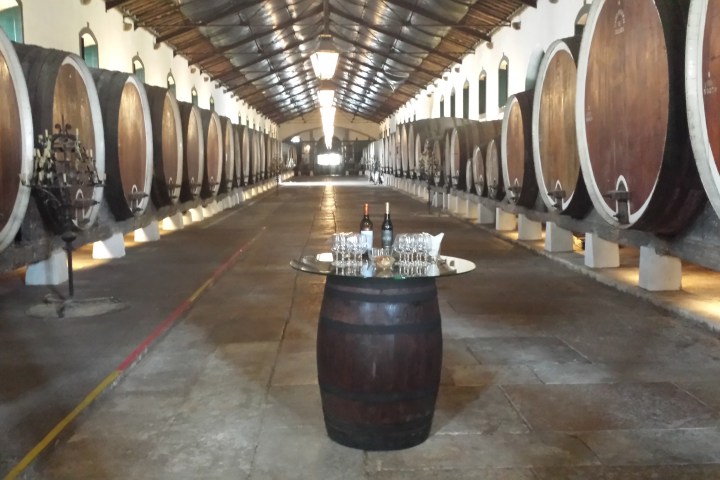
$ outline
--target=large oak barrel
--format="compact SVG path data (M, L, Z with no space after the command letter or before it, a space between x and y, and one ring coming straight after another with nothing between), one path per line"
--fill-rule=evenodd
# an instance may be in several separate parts
M197 106L184 102L179 102L180 111L182 124L181 125L183 140L183 148L184 156L182 164L183 166L183 174L181 187L180 200L184 202L195 200L199 197L203 183L205 158L205 142L200 110Z
M715 211L720 215L720 42L720 5L717 1L693 0L690 6L687 37L686 64L686 96L690 138L698 171L708 197Z
M220 120L222 135L222 156L221 173L219 189L219 193L227 193L232 189L233 183L235 159L235 142L233 125L230 119L223 116Z
M530 207L534 206L538 191L532 151L532 125L533 91L528 90L510 96L506 104L502 125L501 148L502 172L508 200L521 206Z
M400 150L400 168L404 175L404 176L408 176L409 170L409 159L408 136L408 126L404 124L399 126Z
M174 94L168 89L156 86L144 85L148 98L152 123L153 153L154 174L151 190L151 198L156 207L171 205L179 200L180 192L183 176L183 141L182 124L179 106Z
M579 53L576 107L576 127L582 172L594 206L601 216L612 225L624 228L630 227L661 234L676 234L693 219L706 198L699 180L689 141L684 86L684 55L689 2L665 0L598 0L592 3Z
M474 148L472 159L473 180L475 192L478 196L487 196L487 192L485 174L485 162L482 147L479 146Z
M242 133L243 127L239 125L232 125L233 130L234 150L234 159L232 184L233 188L238 188L243 185L242 158Z
M485 176L486 186L489 198L499 200L503 199L505 195L505 191L502 172L501 151L500 137L490 141L484 148L485 170Z
M416 136L414 132L414 127L412 123L411 123L406 126L407 136L407 147L408 165L408 169L410 173L411 178L413 174L417 175L418 169L417 163L418 159L416 156Z
M252 135L251 130L247 125L242 127L242 162L243 186L252 183L252 175L251 177L252 170L251 166L252 162Z
M328 276L321 308L317 339L318 378L326 428L331 439L346 446L368 450L391 450L411 447L425 441L430 431L439 384L442 361L442 344L441 321L434 278L418 278L399 281L391 279L365 279L335 276Z
M12 242L21 226L30 198L30 188L22 183L29 181L33 172L33 130L30 101L23 71L15 50L3 31L0 28L0 94L3 98L0 102L0 252Z
M540 197L548 208L575 217L582 217L592 206L582 177L577 149L577 141L575 123L575 96L577 80L577 60L581 37L572 37L552 42L541 62L535 87L532 121L532 135L535 170Z
M251 174L251 183L258 183L260 179L259 165L260 163L260 143L259 139L260 135L256 130L251 130Z
M201 191L201 197L205 200L213 199L219 193L222 176L223 166L223 146L222 127L220 118L216 112L207 110L201 109L201 115L203 130L205 141L205 174L203 178L203 183Z
M107 179L105 190L105 196L111 211L117 220L124 220L145 212L149 201L152 178L153 160L152 129L148 98L143 84L133 75L120 72L97 69L92 69L92 75L95 82L102 110L105 139L105 166Z
M96 87L90 71L84 61L76 55L61 51L22 44L14 44L24 72L31 105L34 131L36 135L57 133L55 125L71 125L71 133L77 132L79 141L93 159L98 178L102 181L105 177L105 143L101 110ZM103 186L99 184L74 187L70 193L74 207L71 212L72 222L76 228L86 229L95 224L103 194ZM41 212L54 233L62 233L64 228L61 216L55 209Z
M266 179L268 171L268 136L266 133L260 132L258 136L259 136L259 145L260 149L259 162L259 171L261 179Z
M450 145L451 171L453 175L458 177L457 188L468 190L473 182L471 177L468 181L467 170L468 170L467 163L471 161L473 153L476 147L487 144L487 142L496 137L501 131L502 121L488 121L484 122L472 121L472 123L455 127L450 130Z

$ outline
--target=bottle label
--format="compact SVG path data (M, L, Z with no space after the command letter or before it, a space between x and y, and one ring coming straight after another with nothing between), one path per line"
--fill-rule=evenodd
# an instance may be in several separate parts
M393 232L390 230L383 230L381 233L381 240L382 246L383 248L390 247L392 246L393 236Z

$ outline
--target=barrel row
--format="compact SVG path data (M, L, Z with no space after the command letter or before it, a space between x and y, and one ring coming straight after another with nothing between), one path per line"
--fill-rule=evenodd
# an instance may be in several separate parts
M13 43L0 30L0 90L4 100L0 104L0 252L12 242L20 228L29 204L36 202L46 228L57 235L66 227L61 213L41 190L31 188L35 172L36 150L43 147L35 142L41 136L58 132L58 127L69 126L68 133L76 135L78 142L93 160L98 181L74 183L67 195L72 201L72 223L76 229L86 229L95 224L102 201L106 202L115 220L122 221L144 213L151 201L156 208L199 199L205 204L219 195L268 177L271 155L279 156L279 145L266 134L233 124L229 119L185 102L178 102L168 89L142 84L131 74L90 68L76 55L56 50Z
M460 119L431 119L399 125L395 132L378 143L385 172L410 178L429 174L417 152L427 151L441 166L428 181L530 208L541 208L582 219L594 207L601 217L616 228L632 228L662 235L675 235L690 225L708 199L720 215L720 95L717 78L720 74L720 36L712 34L720 29L720 4L706 0L678 2L668 0L594 1L582 36L556 40L549 46L542 61L534 88L509 96L498 135L496 122L476 122L470 127Z

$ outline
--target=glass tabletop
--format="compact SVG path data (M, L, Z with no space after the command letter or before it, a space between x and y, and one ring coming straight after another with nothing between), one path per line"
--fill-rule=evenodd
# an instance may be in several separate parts
M461 258L442 255L436 262L420 266L414 265L400 265L396 263L389 268L381 268L368 260L364 260L361 265L348 267L339 267L332 265L332 253L319 253L321 254L303 256L290 262L290 266L296 270L312 274L341 276L348 277L377 278L393 278L397 279L410 278L440 277L458 275L470 272L476 267L473 262Z

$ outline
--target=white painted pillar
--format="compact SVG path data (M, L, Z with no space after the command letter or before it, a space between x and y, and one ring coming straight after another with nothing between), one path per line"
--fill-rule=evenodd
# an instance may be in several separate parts
M183 215L179 212L162 220L161 228L166 231L174 231L182 229L184 225Z
M203 208L201 207L197 207L189 210L188 213L189 213L191 218L191 222L189 223L194 223L202 221L204 218L203 212Z
M213 216L217 213L216 208L216 202L213 201L213 202L207 205L202 207L202 212L203 218L209 218Z
M58 285L68 281L67 262L66 250L58 249L53 251L48 259L31 264L26 268L25 281L25 285Z
M494 224L496 221L495 210L481 203L479 203L477 207L477 223L482 224Z
M478 209L473 201L472 201L470 196L468 195L467 199L466 200L466 207L467 216L470 220L474 222L477 221L478 217Z
M640 250L639 273L639 286L644 289L651 291L676 291L681 289L682 279L682 265L679 258L659 254L651 247L642 246Z
M134 235L134 240L137 242L151 242L160 240L160 232L159 225L157 221L153 220L150 224L145 227L135 230Z
M506 212L500 208L496 206L495 223L495 229L499 231L512 231L516 229L517 225L517 218L514 214Z
M610 242L600 238L595 233L587 233L585 237L585 252L584 261L585 265L591 268L614 268L619 267L620 263L619 258L619 247L617 243Z
M520 214L518 217L518 240L533 241L542 239L542 224L543 223L531 220L525 214Z
M94 242L92 256L95 259L115 259L124 257L126 253L125 251L124 238L121 233L114 233L111 237L106 240Z
M544 247L545 251L553 253L568 252L572 252L574 243L573 240L573 235L571 231L563 229L553 222L546 222L545 241L545 245Z

